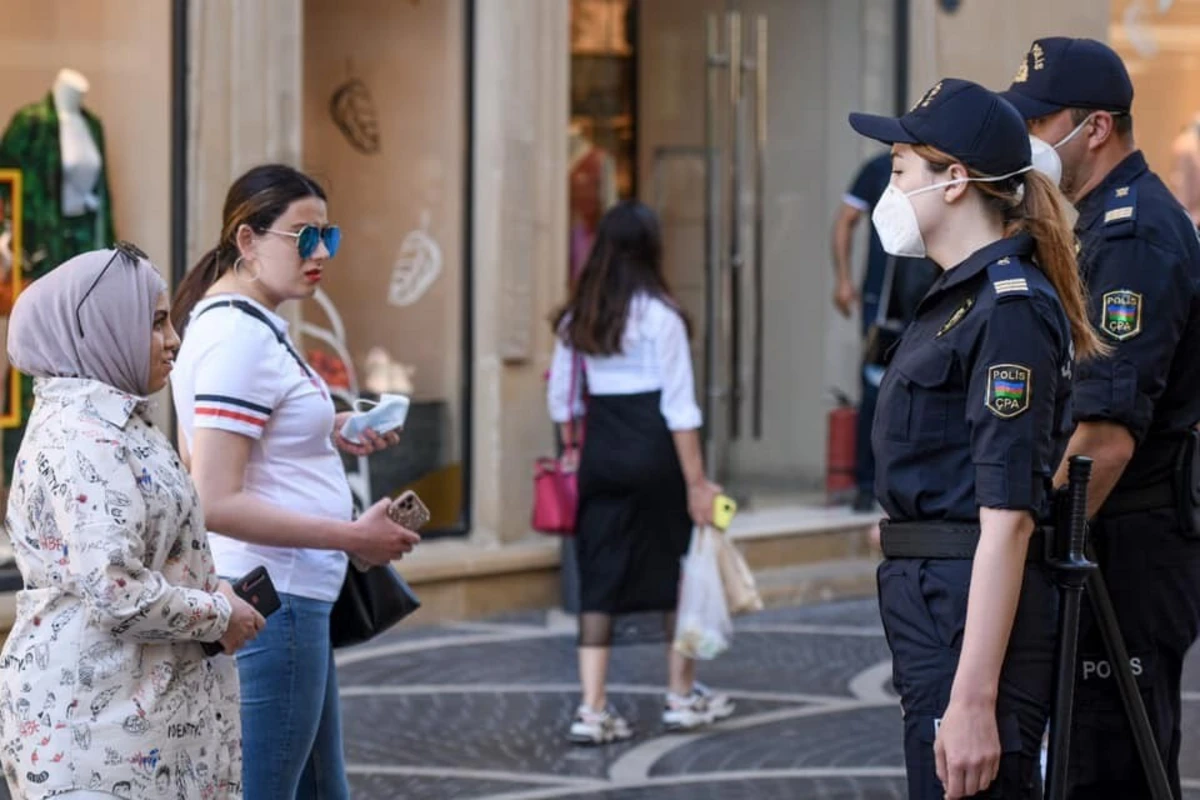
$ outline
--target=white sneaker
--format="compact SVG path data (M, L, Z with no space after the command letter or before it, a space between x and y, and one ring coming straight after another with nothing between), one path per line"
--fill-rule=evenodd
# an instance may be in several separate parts
M695 682L691 695L683 697L668 692L662 719L664 727L669 731L686 731L712 724L721 719L729 717L735 711L735 704L725 695L713 692L699 682Z
M570 727L568 739L575 744L597 745L626 740L633 736L632 729L626 720L609 709L597 712L584 705L580 705Z

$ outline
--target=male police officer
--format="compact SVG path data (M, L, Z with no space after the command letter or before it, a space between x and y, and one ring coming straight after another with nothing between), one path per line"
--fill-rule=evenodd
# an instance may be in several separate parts
M1200 532L1194 520L1192 467L1194 426L1200 419L1200 243L1188 216L1134 146L1131 108L1134 88L1119 56L1099 41L1055 37L1034 41L1005 96L1024 114L1032 134L1052 146L1044 152L1061 160L1061 188L1078 210L1079 265L1089 289L1091 318L1113 350L1110 356L1077 365L1072 410L1078 424L1066 454L1084 454L1095 460L1089 506L1095 552L1108 586L1157 741L1177 798L1179 794L1180 684L1183 657L1200 629ZM1085 612L1080 632L1080 667L1071 755L1071 798L1147 798L1148 792L1113 675L1091 615Z

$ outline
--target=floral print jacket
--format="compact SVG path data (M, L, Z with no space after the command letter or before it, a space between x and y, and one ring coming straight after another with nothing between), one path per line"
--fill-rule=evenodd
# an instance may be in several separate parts
M241 738L236 662L229 656L204 657L201 642L219 640L229 623L230 605L219 592L198 497L172 446L146 418L146 401L92 380L57 378L36 381L36 400L15 467L5 522L26 587L17 597L16 622L0 655L0 761L14 796L36 800L76 789L92 789L132 800L241 799Z

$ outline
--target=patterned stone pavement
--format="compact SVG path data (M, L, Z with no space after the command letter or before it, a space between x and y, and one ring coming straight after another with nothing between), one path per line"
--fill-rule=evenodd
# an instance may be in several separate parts
M701 669L701 679L736 698L737 714L699 735L664 734L658 721L665 670L663 643L627 644L616 649L611 677L610 699L638 729L633 741L601 748L576 748L565 742L565 729L577 701L573 619L555 612L520 614L486 622L404 628L339 656L348 759L354 800L555 800L560 797L599 800L799 800L881 800L904 797L899 708L890 690L890 667L874 599L766 611L739 621L733 650ZM1185 675L1185 728L1183 770L1188 800L1200 800L1200 658L1194 654Z
M340 674L353 796L365 800L472 798L479 800L550 800L556 798L651 800L774 798L882 799L904 797L899 708L890 690L890 666L873 599L769 611L740 620L733 650L702 668L701 678L737 699L736 715L701 735L664 734L658 722L665 671L662 643L631 644L617 648L610 677L612 701L638 729L633 741L601 748L574 748L564 740L565 729L576 702L573 619L556 613L515 615L498 620L401 631L340 656ZM1195 657L1186 675L1185 797L1200 800L1200 657Z

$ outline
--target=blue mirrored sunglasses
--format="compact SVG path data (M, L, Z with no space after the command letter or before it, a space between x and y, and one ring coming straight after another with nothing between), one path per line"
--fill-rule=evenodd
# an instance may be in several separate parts
M296 238L298 251L301 258L306 260L312 257L322 240L330 258L335 256L340 245L341 234L340 229L337 225L318 226L309 224L297 231L291 231L268 229L267 232Z

